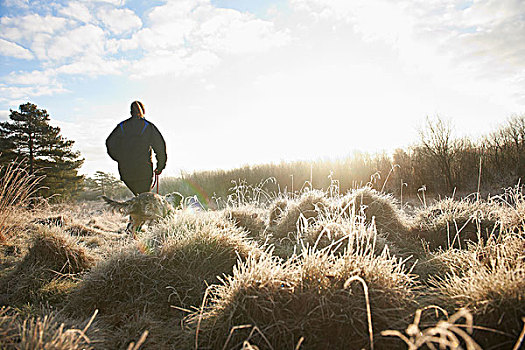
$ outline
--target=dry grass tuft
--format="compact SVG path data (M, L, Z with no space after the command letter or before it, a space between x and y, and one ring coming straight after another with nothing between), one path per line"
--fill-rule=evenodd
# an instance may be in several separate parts
M498 204L481 201L473 201L466 199L458 201L451 199L445 199L419 211L413 221L412 225L411 232L428 242L430 250L434 250L440 247L445 249L450 247L465 248L468 241L473 242L477 242L482 238L486 239L492 234L500 231L499 219L501 215L501 208Z
M0 243L4 243L11 236L10 231L9 219L16 208L26 206L38 189L38 185L43 177L39 177L29 174L23 162L12 161L10 164L0 166Z
M238 259L246 259L252 254L257 256L263 253L253 244L247 240L243 232L215 213L208 216L186 212L180 214L178 218L168 218L135 247L130 248L114 255L106 261L100 263L86 276L77 289L71 296L68 311L84 317L92 312L95 308L100 310L100 317L110 329L119 330L129 329L124 333L144 331L140 326L128 328L131 319L136 325L151 323L155 329L151 329L146 344L162 342L166 335L156 323L160 322L165 326L181 318L199 304L208 285L219 282L216 277L231 273ZM146 315L151 320L146 322L138 315Z
M499 218L503 230L513 230L516 232L523 231L525 224L525 196L523 193L523 186L518 186L511 188L507 188L502 195L494 196L488 200L492 203L499 204L501 208L499 214Z
M340 250L345 249L348 244L348 241L356 238L354 233L355 225L349 220L340 220L338 223L330 220L320 220L313 225L308 227L302 235L303 241L310 247L314 247L318 249L323 249L327 247L333 248L333 250Z
M96 325L103 328L104 333L102 337L103 341L99 347L102 349L126 349L130 350L139 349L178 349L175 337L181 327L179 319L174 317L172 320L159 320L157 316L145 312L141 312L127 317L123 323L117 327L104 321Z
M438 256L449 268L449 272L443 277L437 277L431 282L435 287L435 292L443 303L454 309L464 308L470 310L474 316L477 325L496 331L486 331L480 330L475 333L475 339L484 347L490 347L494 345L511 344L518 336L522 328L521 319L525 313L525 239L522 234L509 233L497 237L492 237L485 243L472 244L466 251L450 250L442 253Z
M394 237L399 237L406 231L403 214L397 208L392 198L365 187L345 196L341 196L335 191L325 193L317 190L307 190L298 199L290 200L283 197L270 204L268 226L264 233L268 236L265 242L274 245L274 254L284 258L288 258L304 246L314 247L318 249L326 249L343 251L349 243L355 240L361 233L371 238L371 230L360 229L366 225L375 226L375 215L365 216L365 212L380 214L388 212L391 217L387 220L379 219L384 223L388 221L391 229L388 235L385 230L373 234L376 243L377 253L381 252L387 243L387 238ZM363 201L369 203L370 208L360 204ZM391 249L399 250L390 244ZM397 227L397 231L392 228ZM391 243L396 241L391 239ZM391 223L395 221L395 225Z
M78 245L73 239L62 232L57 228L48 228L41 226L35 226L36 231L32 240L29 250L22 260L12 271L2 278L0 285L0 298L16 304L31 301L35 302L46 301L60 301L61 297L67 294L74 284L74 275L89 269L94 263L94 259L85 249Z
M272 235L274 239L280 239L288 237L291 234L297 233L298 229L298 223L300 219L307 220L314 220L328 207L329 203L324 192L316 190L310 190L305 192L296 200L289 200L285 207L284 200L278 200L270 210L270 218L267 232ZM277 214L278 210L282 213Z
M10 214L5 223L6 226L9 227L9 238L6 242L0 243L0 268L10 268L20 261L23 256L27 253L29 246L28 246L30 239L30 233L27 227L31 224L32 218L32 213L25 209L18 208L10 210Z
M95 236L104 235L105 232L97 229L92 228L88 226L81 224L71 224L64 230L67 232L71 235L74 236Z
M104 231L94 228L88 226L74 221L65 217L63 213L60 215L35 219L34 222L35 224L46 225L51 227L55 226L62 227L65 231L74 236L94 236L104 234Z
M285 261L267 255L259 259L252 258L236 266L231 276L227 276L222 284L211 288L211 299L203 312L195 312L188 320L192 333L187 335L188 344L194 341L199 348L239 348L248 337L251 345L261 348L294 348L301 341L307 349L342 348L351 345L355 348L369 346L369 329L366 302L362 287L357 284L347 282L358 277L363 279L368 286L373 330L379 331L387 328L405 317L415 307L412 275L407 274L402 262L388 256L386 252L379 257L374 255L371 247L361 247L342 255L335 255L328 251L304 250L300 255Z
M94 262L93 258L80 246L72 239L61 232L57 229L48 229L43 227L37 229L28 253L24 258L20 265L20 269L25 270L30 270L33 266L45 267L50 270L66 274L73 274L82 272L92 266Z
M69 328L52 312L42 317L31 317L23 319L15 311L3 307L0 311L0 347L3 349L49 349L58 350L95 349L94 344L97 342L89 338L87 332L91 325L96 314L92 317L82 329Z
M371 249L372 254L379 255L386 249L392 250L393 245L387 245L387 241L384 234L377 232L373 224L367 224L364 217L353 215L350 217L334 215L334 212L327 212L312 224L306 222L301 228L300 233L301 245L318 250L324 249L339 253L343 253L347 251L354 252L360 252L364 249Z
M369 187L364 187L352 191L339 199L338 208L342 213L353 215L361 215L365 217L367 223L374 222L379 232L383 232L395 237L405 237L404 233L408 230L408 225L406 215L399 209L396 199L390 195L381 193Z
M234 223L235 226L245 230L250 237L258 238L262 236L264 231L266 227L266 211L263 209L253 205L242 206L229 208L225 210L225 216Z
M266 332L273 328L273 344L290 337L285 328L288 324L290 309L277 307L290 303L293 298L293 288L299 284L299 273L298 266L289 261L281 263L278 259L270 256L264 256L258 259L253 257L235 267L232 276L227 276L223 285L214 286L213 298L209 309L203 314L197 312L188 319L193 330L198 332L195 346L207 348L234 348L246 335L242 330L233 334L233 340L229 342L228 335L233 327L244 325L263 327L261 331ZM189 333L187 346L193 345L192 333ZM282 323L282 327L277 327L276 322ZM283 342L281 346L285 348L287 344ZM295 341L289 338L289 342Z
M19 337L18 324L16 314L11 310L7 307L2 307L0 310L0 348L6 348L10 345L14 345L18 341Z

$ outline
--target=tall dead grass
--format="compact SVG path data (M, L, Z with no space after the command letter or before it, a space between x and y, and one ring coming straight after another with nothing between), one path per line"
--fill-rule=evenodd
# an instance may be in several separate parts
M8 220L13 218L12 214L16 208L26 206L33 195L37 192L39 183L43 178L43 176L36 176L29 173L23 162L13 161L5 165L0 166L0 243L5 243L9 236L9 229Z
M96 313L87 321L82 329L68 327L55 313L51 312L41 317L32 317L22 318L16 311L3 307L0 310L0 348L8 350L28 349L61 350L87 350L94 349L97 342L88 336L88 331L96 315Z
M455 313L449 317L446 311L439 307L431 305L431 306L417 310L415 314L413 323L409 324L404 334L397 330L387 330L380 333L384 336L393 336L398 337L405 342L409 350L416 350L425 347L435 350L437 345L441 349L445 349L458 350L466 348L466 350L482 350L481 348L471 336L474 332L473 317L469 310L462 309ZM438 313L443 312L446 319L439 320L436 324L424 329L420 329L422 316L423 312L430 309ZM460 323L463 318L465 323Z

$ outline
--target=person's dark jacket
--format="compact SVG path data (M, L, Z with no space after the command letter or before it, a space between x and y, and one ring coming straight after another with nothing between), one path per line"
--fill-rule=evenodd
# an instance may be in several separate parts
M121 179L131 181L149 179L153 178L153 167L151 149L155 152L157 163L157 170L162 171L165 167L167 158L165 141L156 126L152 123L143 118L136 117L132 117L117 125L108 137L106 141L107 152L112 159L118 162L118 167Z

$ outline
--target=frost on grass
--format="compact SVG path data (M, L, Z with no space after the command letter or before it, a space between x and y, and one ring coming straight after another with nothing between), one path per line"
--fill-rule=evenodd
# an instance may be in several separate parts
M400 235L407 231L407 217L399 208L397 201L393 196L379 192L368 187L364 187L351 191L346 195L341 197L338 203L338 208L344 212L352 213L355 215L361 215L365 217L366 222L370 223L374 221L378 231L394 235Z
M297 199L288 201L285 206L282 200L277 202L270 210L271 211L269 225L267 231L275 239L283 239L297 232L298 223L300 219L309 220L315 220L329 204L324 192L314 190L305 192ZM280 211L279 215L276 211Z
M451 247L462 248L466 248L467 242L476 242L482 239L486 239L493 234L500 232L500 217L502 214L502 207L496 203L483 201L473 201L468 199L460 200L454 200L449 198L438 202L428 207L419 210L412 222L411 232L428 242L430 250L434 250L441 247L445 249Z
M3 277L0 284L0 297L9 303L43 302L56 299L57 302L62 302L61 296L66 293L75 282L74 276L92 267L95 261L91 254L84 248L77 244L75 240L58 229L41 227L35 227L35 232L28 252L12 271Z
M464 308L472 312L477 325L491 330L480 330L476 332L475 337L481 345L487 347L498 344L511 343L517 338L523 326L522 318L525 314L525 239L523 234L506 233L498 237L492 237L485 243L471 244L467 250L449 250L440 254L436 257L447 264L449 273L442 277L436 277L433 282L436 294L443 304L453 309Z
M171 306L188 309L199 303L207 286L217 282L217 277L231 272L238 259L245 259L252 254L257 255L263 254L255 244L247 240L242 231L215 218L187 212L176 218L165 220L146 237L135 246L129 247L115 254L108 260L100 263L87 275L71 297L71 310L84 316L99 308L101 317L109 315L119 315L118 319L113 317L115 325L132 315L143 312L162 319L179 315L181 312Z
M370 334L375 349L407 349L408 344L400 335L415 341L424 341L414 334L417 312L433 305L443 308L439 319L426 310L416 324L420 334L455 331L451 327L471 327L471 320L446 324L454 314L472 316L472 340L487 348L501 344L511 349L522 329L524 277L523 199L519 192L484 201L438 201L411 216L400 210L394 198L366 187L342 195L335 191L306 190L297 194L262 198L259 192L238 197L226 207L216 211L181 210L142 231L137 242L119 232L126 220L111 215L97 205L57 206L30 212L17 228L16 244L30 236L35 237L1 266L0 299L3 304L21 308L26 315L0 319L0 330L8 339L18 321L34 317L41 320L50 312L40 305L49 305L69 319L64 329L80 330L96 309L100 311L92 327L97 333L88 337L97 341L95 348L126 348L132 340L147 348L242 348L248 344L262 348L371 348ZM45 337L52 339L57 327L44 328ZM399 337L381 336L384 330L394 332Z
M70 322L60 318L56 313L50 312L41 317L31 317L23 318L14 310L4 307L0 309L0 347L3 349L44 349L65 350L96 349L97 339L91 336L89 329L96 314L83 324L82 328L77 328L73 326L67 326L65 322Z
M235 226L245 230L248 235L255 238L260 238L264 233L266 226L266 211L259 207L252 205L247 205L245 206L225 209L224 213L226 218L232 222Z
M337 255L327 250L304 249L299 255L287 260L282 260L269 256L264 256L258 259L252 258L236 266L231 276L227 276L221 284L211 288L211 297L205 310L195 312L189 319L190 329L198 333L198 345L207 348L235 348L248 338L251 344L264 348L294 348L304 337L304 346L310 349L341 348L351 344L357 348L367 346L369 339L367 319L367 303L360 284L346 283L357 275L368 285L373 329L380 330L399 322L415 307L413 277L406 271L403 262L389 256L387 251L377 257L372 248L365 245ZM251 332L255 326L259 333Z

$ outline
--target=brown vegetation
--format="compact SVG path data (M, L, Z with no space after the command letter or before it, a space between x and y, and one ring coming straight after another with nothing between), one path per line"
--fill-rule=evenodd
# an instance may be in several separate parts
M0 310L0 347L4 349L44 349L65 350L96 349L97 340L89 337L88 330L91 325L92 319L86 323L83 329L78 329L67 327L62 319L52 312L47 313L44 317L30 317L24 318L15 311L8 308L2 307Z
M27 219L18 221L17 236L10 244L17 253L7 256L7 250L1 251L3 262L0 274L0 304L6 307L0 313L0 347L12 349L35 347L114 349L127 347L132 341L141 348L264 349L292 348L311 349L339 348L414 349L448 344L448 348L492 348L511 349L517 344L525 311L525 244L523 218L525 203L518 188L508 190L508 195L482 199L434 201L417 210L405 211L394 197L367 187L340 194L336 185L326 191L305 189L299 193L237 197L219 211L202 211L190 208L178 211L139 233L139 241L134 241L120 231L127 224L120 215L112 215L99 204L60 205L20 212ZM89 322L96 309L94 322Z
M352 253L336 256L328 252L305 250L298 257L282 262L273 258L252 259L236 268L233 274L213 290L209 308L202 314L200 310L189 318L191 330L199 332L199 346L206 348L220 348L225 345L236 349L246 339L260 348L293 348L301 342L305 348L344 348L350 344L357 349L369 345L369 336L367 320L367 301L360 283L348 283L354 275L362 278L368 287L369 304L373 311L372 329L382 330L399 323L414 309L415 303L412 278L407 274L401 263L385 255L376 256L367 248L360 253ZM255 326L260 333L249 337ZM250 325L250 327L235 329L238 325ZM392 346L379 340L375 340L386 346Z
M82 272L93 265L94 260L85 249L77 245L73 238L55 230L46 228L35 228L35 232L29 249L27 253L14 269L0 280L0 302L9 305L19 305L29 302L58 302L68 291L74 283L74 275Z
M14 212L20 207L26 206L33 195L38 189L38 184L42 178L29 173L22 161L18 162L14 161L5 165L0 165L0 244L5 244L9 237L9 234L15 221L12 219L17 217Z

